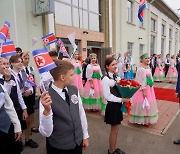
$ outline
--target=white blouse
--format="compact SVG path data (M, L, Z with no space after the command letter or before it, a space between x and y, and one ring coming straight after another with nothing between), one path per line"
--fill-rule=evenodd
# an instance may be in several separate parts
M111 79L109 79L106 75L102 80L102 89L104 97L107 101L116 102L117 102L121 103L122 99L123 98L117 97L110 92L110 87L111 87L115 86L116 82L115 80ZM112 79L113 77L113 73L110 73L109 71L109 75ZM121 79L119 78L117 78L117 81Z

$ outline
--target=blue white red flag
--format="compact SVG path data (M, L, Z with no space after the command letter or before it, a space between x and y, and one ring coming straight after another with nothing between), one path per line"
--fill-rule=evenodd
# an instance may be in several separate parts
M27 77L27 81L31 86L36 87L37 87L36 82L35 84L35 79L34 79L32 74L29 74Z
M70 58L70 57L64 45L63 41L59 38L58 42L57 43L59 46L59 53L62 53L64 57L65 56L69 58Z
M10 23L7 21L6 20L1 30L0 31L0 39L4 40L5 43L8 35L8 34L10 26Z
M16 55L16 51L15 47L13 43L13 41L9 41L11 42L5 42L1 44L0 45L0 51L1 57L5 57L9 56Z
M56 65L52 59L49 55L48 50L46 48L42 49L35 50L32 52L34 59L34 60L39 71L39 73L43 73L48 71L56 67Z
M146 0L140 0L140 3L138 13L138 17L141 23L142 21L143 23L144 17L144 11L146 7Z
M48 34L42 37L43 42L45 45L46 46L50 45L51 44L56 42L57 41L56 36L52 33L50 34Z

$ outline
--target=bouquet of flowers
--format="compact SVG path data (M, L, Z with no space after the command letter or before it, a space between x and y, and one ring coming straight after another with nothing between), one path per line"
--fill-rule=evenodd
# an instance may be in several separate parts
M123 98L131 98L136 92L140 87L141 85L137 82L134 80L126 79L122 79L118 81L116 85L120 94L122 97ZM122 112L128 113L128 116L130 116L131 106L131 102L127 102L123 103L123 104L121 108Z

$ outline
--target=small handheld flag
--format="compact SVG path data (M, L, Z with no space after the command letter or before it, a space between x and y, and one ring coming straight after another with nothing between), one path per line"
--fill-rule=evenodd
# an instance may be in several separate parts
M11 42L5 42L1 44L0 45L0 51L1 57L5 57L9 56L16 55L16 51L15 47L13 43L13 41L9 41Z
M138 17L141 23L142 21L143 23L144 18L143 20L144 16L144 11L146 7L146 0L140 0L140 3L138 13Z
M7 38L10 26L10 23L7 21L6 20L1 30L0 31L0 39L4 40L4 42L6 42L6 38Z
M32 46L34 46L38 41L38 39L34 36L33 35L32 42Z
M62 53L64 57L65 56L69 58L70 58L70 57L64 45L63 41L59 38L58 42L56 43L58 44L60 49L59 48L59 53Z
M42 37L43 42L45 46L47 46L51 44L56 42L57 41L56 36L52 33L47 35L46 35Z
M56 65L52 59L49 55L48 50L45 48L43 49L34 50L32 53L37 67L39 71L39 73L43 73L48 71L56 67Z
M72 45L74 49L73 50L73 54L72 52L71 58L72 58L77 48L77 45L75 43L75 32L74 32L70 34L69 33L68 38Z
M34 79L32 74L29 74L27 77L27 81L31 86L36 87L37 87L37 86Z

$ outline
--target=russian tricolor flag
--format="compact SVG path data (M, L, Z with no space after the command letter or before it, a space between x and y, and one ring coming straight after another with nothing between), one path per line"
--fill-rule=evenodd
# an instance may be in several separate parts
M43 73L48 71L56 67L56 65L52 59L49 55L48 50L45 48L43 49L34 50L32 53L37 67L39 71L39 73Z
M141 23L142 21L143 23L144 18L143 20L144 16L144 11L146 7L146 0L140 0L140 3L138 13L138 17Z
M36 87L37 87L37 86L34 79L32 74L29 74L27 77L27 81L31 86Z
M46 35L42 37L43 42L45 45L46 46L50 45L51 44L56 42L57 41L56 36L52 33L47 35Z
M0 39L4 40L4 42L6 42L6 38L7 38L10 26L10 23L7 21L6 20L1 30L0 31Z
M16 51L15 47L13 43L13 41L9 41L11 42L5 42L1 44L0 45L0 49L1 57L5 57L9 56L16 55Z
M62 53L64 57L65 56L69 58L70 58L70 57L64 45L63 41L59 38L58 42L57 42L59 46L60 50L59 48L59 53Z

